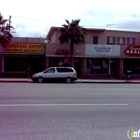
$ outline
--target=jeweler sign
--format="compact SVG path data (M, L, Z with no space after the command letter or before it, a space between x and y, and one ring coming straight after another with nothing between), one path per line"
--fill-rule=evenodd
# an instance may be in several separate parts
M136 45L134 46L129 46L125 51L126 56L127 55L136 56L140 56L140 46Z
M94 54L112 54L112 46L106 45L96 45L94 48Z
M17 53L21 52L19 53L44 53L45 51L45 44L33 44L19 43L10 43L7 47L6 45L5 52Z

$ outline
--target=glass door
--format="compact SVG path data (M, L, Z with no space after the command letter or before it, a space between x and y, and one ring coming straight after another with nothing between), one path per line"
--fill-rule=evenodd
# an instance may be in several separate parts
M119 74L118 67L118 59L112 58L110 60L110 77L113 78L117 78Z

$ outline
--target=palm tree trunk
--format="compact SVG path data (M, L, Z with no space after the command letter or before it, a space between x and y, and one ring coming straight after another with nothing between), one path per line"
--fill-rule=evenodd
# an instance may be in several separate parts
M74 61L73 57L74 49L74 43L72 41L70 44L70 66L73 67L74 67Z

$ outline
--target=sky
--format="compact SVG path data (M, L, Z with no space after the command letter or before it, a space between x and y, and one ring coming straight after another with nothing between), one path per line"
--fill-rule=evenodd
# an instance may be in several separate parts
M61 27L61 25L65 24L65 19L68 19L70 21L73 19L80 19L80 26L82 26L86 28L96 28L116 30L139 31L140 33L140 1L138 0L131 0L133 1L125 0L115 0L117 1L111 0L68 0L70 1L62 0L0 0L0 13L3 15L4 19L9 19L9 16L11 16L11 21L12 21L11 25L15 28L12 32L13 36L18 37L46 37L51 27Z

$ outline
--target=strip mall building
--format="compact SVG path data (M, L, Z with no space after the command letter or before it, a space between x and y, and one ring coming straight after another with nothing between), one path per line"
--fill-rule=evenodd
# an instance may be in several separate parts
M75 61L74 66L78 74L78 77L87 78L103 78L101 79L110 78L116 78L121 79L125 78L126 74L126 71L131 70L133 78L137 79L140 78L140 32L120 31L116 30L94 29L87 29L87 35L85 39L85 44L83 44L75 45L74 50L74 59ZM69 51L69 44L65 43L67 44L60 45L58 38L60 35L59 28L55 27L52 27L49 32L46 39L50 41L47 45L46 43L46 67L48 67L61 64L68 60L69 56L67 52Z
M18 37L14 37L10 45L5 48L2 46L0 46L0 77L28 77L32 74L45 69L45 38L28 38Z
M125 78L126 73L127 69L132 71L132 78L136 79L140 78L140 32L121 31L117 30L95 29L87 29L87 34L85 40L85 44L74 45L74 67L76 70L79 78L103 78L101 79L110 78L116 78L121 79ZM1 45L0 48L0 76L13 76L22 77L20 76L28 77L28 69L30 69L30 74L37 72L49 67L54 66L60 66L65 63L69 63L69 51L70 45L67 43L60 45L58 38L60 36L59 27L51 27L48 33L46 38L14 38L11 44L4 49ZM49 40L48 43L45 43L45 40Z

